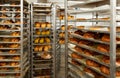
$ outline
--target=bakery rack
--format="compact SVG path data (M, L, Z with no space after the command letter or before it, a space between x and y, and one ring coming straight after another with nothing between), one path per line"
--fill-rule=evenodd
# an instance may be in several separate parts
M29 4L24 0L1 0L0 3L0 59L1 57L0 62L0 78L20 78L31 77L28 75L30 67L29 64L30 64L29 60L30 61L29 57L30 53L30 47L29 49L30 43L29 45L30 41L29 39L30 34L30 30L29 28L30 24L29 19L30 21L29 12Z
M31 43L32 41L31 47L32 45L31 50L31 63L32 67L31 65L32 71L31 70L32 74L32 78L36 78L41 77L39 78L43 77L56 78L56 49L60 47L56 45L56 32L55 34L56 30L55 21L56 9L55 5L54 5L51 3L32 3L31 6Z
M118 78L120 77L119 72L120 72L119 68L120 66L118 61L119 59L119 35L120 31L119 30L119 10L120 12L119 4L119 0L75 0L65 0L65 17L66 23L65 21L66 26L65 28L66 32L64 33L66 34L65 37L66 41L65 42L66 48L65 46L66 54L66 78L110 78ZM71 30L67 30L67 28L70 22L71 22L75 23ZM72 20L67 20L68 16L69 15L74 15L75 18ZM72 4L75 2L77 2L76 4ZM90 25L85 25L88 23ZM86 15L86 16L84 15L85 13ZM92 37L89 36L93 35L92 36Z

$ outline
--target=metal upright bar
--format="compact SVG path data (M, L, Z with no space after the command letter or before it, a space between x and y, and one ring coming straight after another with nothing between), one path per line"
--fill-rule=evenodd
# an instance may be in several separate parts
M110 0L110 6L111 10L110 8L111 13L110 11L111 15L109 16L111 16L110 27L111 32L110 33L110 78L116 78L116 0Z
M65 78L68 78L68 34L67 29L68 25L67 22L68 24L67 17L68 17L67 10L67 3L68 5L67 0L63 0L65 1L64 7L65 5Z
M20 2L21 8L20 6L21 12L20 11L21 16L20 20L21 22L21 42L22 40L21 45L21 78L23 78L23 0L20 0Z
M56 5L54 3L52 10L53 8L53 41L54 39L53 44L53 69L54 75L53 73L53 78L56 78Z
M33 4L31 4L30 8L31 6L31 35L32 33L31 37L31 41L33 41ZM33 44L32 42L31 45L31 78L33 78L33 50L32 52L33 48L32 46Z

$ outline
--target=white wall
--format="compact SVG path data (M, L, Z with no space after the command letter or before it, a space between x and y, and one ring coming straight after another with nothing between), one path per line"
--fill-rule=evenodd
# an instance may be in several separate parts
M37 0L26 0L30 3L33 2L37 2Z

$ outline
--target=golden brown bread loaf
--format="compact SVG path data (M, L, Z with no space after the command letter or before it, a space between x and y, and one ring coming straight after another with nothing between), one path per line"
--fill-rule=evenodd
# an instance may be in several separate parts
M86 60L86 64L89 66L95 67L99 67L99 64L91 60Z
M109 51L109 46L107 45L99 44L97 47L97 48L99 51L108 53Z
M91 32L88 32L84 33L83 37L86 38L93 38L94 39L95 34Z
M78 52L82 53L83 52L82 48L81 48L77 46L76 45L74 49Z
M84 58L76 53L71 53L71 57L74 58L79 59L81 59Z

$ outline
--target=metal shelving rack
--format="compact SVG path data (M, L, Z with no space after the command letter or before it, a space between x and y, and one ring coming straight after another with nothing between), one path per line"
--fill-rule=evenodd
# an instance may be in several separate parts
M9 77L16 78L20 78L29 77L28 72L29 74L30 65L29 67L30 60L29 58L30 50L29 46L30 42L29 38L30 34L29 28L30 24L29 20L29 4L24 0L1 0L0 3L0 58L1 56L0 63L0 77L3 78L11 78Z
M57 48L59 48L56 44L56 28L55 24L56 25L55 21L56 11L55 5L54 5L51 3L32 3L31 6L31 43L32 41L31 47L32 45L31 50L31 70L32 68L31 72L32 78L47 77L52 78L56 78L56 56L57 58L56 52ZM45 56L47 53L47 57ZM48 32L45 31L50 31ZM47 34L44 33L49 33ZM48 39L45 39L46 38ZM41 39L43 40L40 40ZM46 57L43 57L44 56Z
M118 73L116 77L116 72L119 73L119 65L117 66L116 64L117 60L115 59L119 59L119 50L118 52L119 45L119 41L115 40L117 39L115 38L119 36L119 31L117 31L117 29L119 26L119 19L117 19L117 16L119 16L119 9L120 11L119 4L119 0L80 0L65 0L65 12L66 18L65 16L66 23L65 21L66 27L66 41L65 46L66 44L66 77L64 78L98 78L115 78L119 77L119 75ZM77 31L84 33L89 32L95 33L93 34L108 34L110 37L110 41L108 42L103 41L100 39L90 38L86 38L82 35L74 32ZM76 23L74 27L72 27L73 32L72 32L68 34L68 32L67 27L69 22L73 22L77 23L86 22L84 23L90 22L93 24L88 26L90 27L85 26L82 28L77 27L77 25ZM76 15L80 14L84 14L85 13L92 13L93 18L91 18L87 19L87 15L85 19L84 18L80 18L79 21L77 18L73 20L67 20L68 14L76 16ZM104 52L93 46L97 45L98 46L100 44L105 45L105 48L107 45L109 49L108 52ZM92 63L99 65L100 66L94 67L96 66L91 66L87 64L86 60L91 60L91 64ZM91 53L98 53L95 55L89 55L85 54L84 50L91 51L93 52ZM78 44L80 40L85 40L82 42L88 42L92 43L92 46L88 44ZM96 26L92 28L94 28L98 26L100 26L100 30L95 30L89 28L92 26ZM80 56L79 58L75 57L74 58L70 55L73 53L75 53L79 56ZM103 62L103 60L106 56L107 57L110 59L106 59L111 63L107 63ZM72 41L68 39L70 38L77 38L78 40L78 42ZM75 1L79 3L76 4L70 4L71 1ZM105 72L104 72L100 70L103 69L100 67L104 67L105 71ZM104 20L99 18L103 18L107 17L108 18ZM79 50L75 50L75 47L73 46L77 46L77 49L79 49ZM110 32L108 29L108 28L110 28ZM99 57L97 59L97 56L101 56ZM91 71L92 73L94 75L91 75ZM102 57L101 59L100 61L100 57ZM89 70L86 72L84 71ZM87 10L84 10L86 9L87 7ZM80 50L81 48L81 51L78 51ZM75 62L77 64L74 64ZM106 5L108 6L103 6ZM83 10L84 7L85 9ZM106 24L107 21L107 26ZM99 38L101 38L100 36ZM105 57L103 57L104 55ZM74 63L73 62L74 59ZM106 70L107 72L106 74ZM81 9L82 8L82 11ZM106 29L107 28L107 31ZM81 57L83 58L80 58Z

